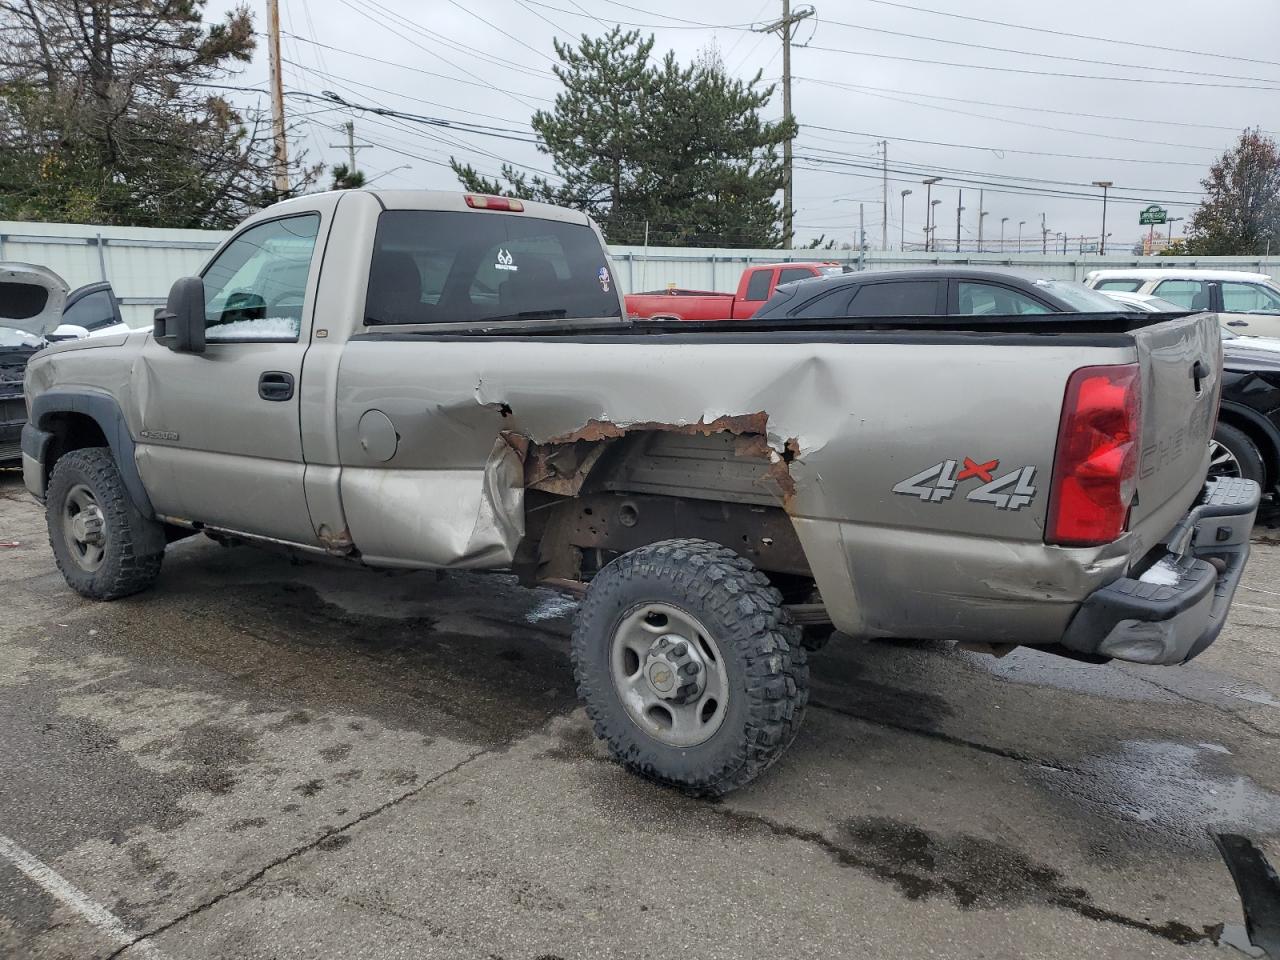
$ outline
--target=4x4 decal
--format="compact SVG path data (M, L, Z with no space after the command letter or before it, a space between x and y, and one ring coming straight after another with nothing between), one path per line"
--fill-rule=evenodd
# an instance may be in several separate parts
M933 465L905 479L891 489L896 494L915 496L925 502L941 503L956 494L959 484L965 480L976 479L982 481L980 485L969 490L963 497L969 502L988 503L1002 510L1018 510L1031 503L1037 491L1033 484L1036 468L1032 466L1024 466L999 476L993 476L999 467L999 459L981 462L965 456L962 465L952 458Z

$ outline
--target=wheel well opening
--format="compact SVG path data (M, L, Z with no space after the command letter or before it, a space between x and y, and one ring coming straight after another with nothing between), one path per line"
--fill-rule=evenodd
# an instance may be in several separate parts
M54 466L59 458L74 450L93 447L109 447L108 440L96 420L84 414L67 412L51 414L42 419L40 427L53 435L45 456L44 467L46 484Z
M1280 447L1275 438L1250 417L1243 415L1232 409L1224 406L1219 410L1219 422L1237 429L1256 445L1261 455L1265 479L1264 492L1275 487L1280 480Z
M516 570L526 582L582 583L619 554L663 540L692 537L721 544L742 555L773 577L812 584L810 570L787 508L794 489L788 469L798 445L788 442L786 456L770 448L761 414L731 422L681 427L650 425L627 429L598 424L585 433L544 444L529 444L524 452L526 532L516 555Z

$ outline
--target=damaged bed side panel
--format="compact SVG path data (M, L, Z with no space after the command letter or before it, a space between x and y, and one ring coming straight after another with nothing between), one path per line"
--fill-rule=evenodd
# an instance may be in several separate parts
M896 342L665 342L660 337L630 340L362 339L346 343L338 375L337 416L343 502L355 548L381 562L417 566L494 566L511 562L523 535L526 490L574 497L611 445L638 434L731 437L741 459L768 464L768 478L754 492L789 515L838 626L852 633L875 633L880 622L926 637L974 633L1009 630L1003 611L1046 610L1031 632L1060 627L1072 604L1045 603L1054 579L1080 569L1081 555L1056 557L1042 544L1048 480L1061 403L1061 391L1044 389L1045 382L1065 382L1081 360L1078 347ZM395 453L382 462L374 457L360 425L369 411L380 411L395 427ZM1135 544L1120 543L1084 557L1085 578L1099 585L1114 576ZM971 462L974 472L958 493L937 480ZM1132 353L1120 346L1091 351L1092 362L1126 362ZM1017 575L1017 566L1034 555L1044 568L1034 579ZM947 595L930 602L928 584L945 584ZM995 388L974 389L975 370ZM903 576L923 587L903 594Z

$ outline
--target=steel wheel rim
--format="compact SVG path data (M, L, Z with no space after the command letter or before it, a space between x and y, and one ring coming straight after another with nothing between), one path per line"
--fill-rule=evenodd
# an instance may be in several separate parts
M1210 441L1210 461L1207 475L1212 478L1225 477L1233 477L1237 478L1242 476L1242 469L1238 458L1224 445L1215 439Z
M714 639L697 618L673 605L647 602L630 609L617 624L610 643L610 665L613 684L630 719L648 735L670 747L694 747L709 740L721 726L728 706L729 684L725 662ZM655 679L664 680L667 667L677 663L675 683L696 684L696 690L680 698L654 684ZM698 664L697 671L690 671L686 664Z
M95 573L103 563L107 544L106 522L94 493L85 484L78 484L68 491L63 503L63 538L73 559L82 570Z

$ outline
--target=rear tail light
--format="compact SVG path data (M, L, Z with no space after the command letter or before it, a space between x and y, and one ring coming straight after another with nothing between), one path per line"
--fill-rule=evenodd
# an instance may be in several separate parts
M1046 542L1067 546L1092 546L1112 542L1125 530L1137 483L1141 416L1140 369L1137 364L1085 367L1075 371L1067 384L1054 462Z
M523 202L517 199L497 196L466 194L465 201L470 208L515 212L524 212Z

